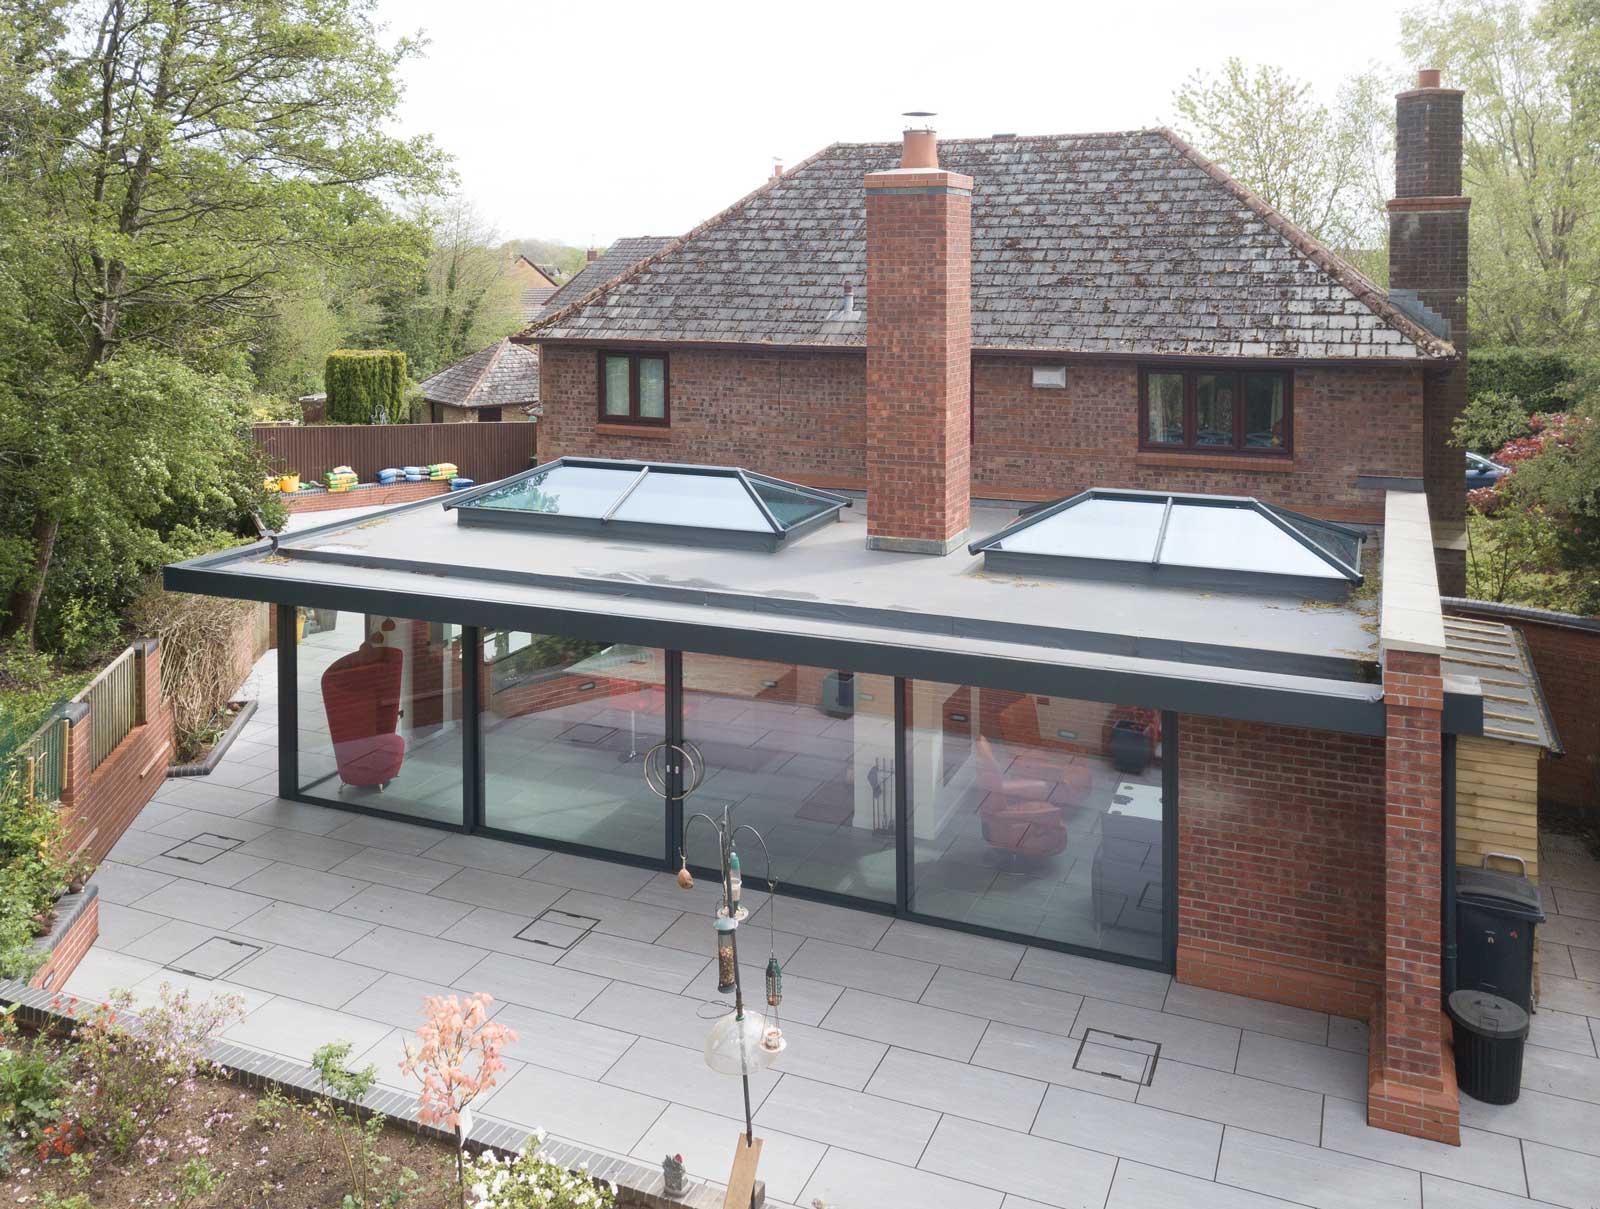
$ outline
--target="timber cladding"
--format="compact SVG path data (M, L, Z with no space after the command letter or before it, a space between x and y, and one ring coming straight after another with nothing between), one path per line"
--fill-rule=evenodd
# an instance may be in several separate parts
M1480 737L1461 736L1456 743L1456 851L1458 864L1477 867L1486 853L1500 853L1523 858L1529 878L1538 880L1538 772L1540 749L1528 744ZM1510 868L1502 863L1490 861L1491 868Z
M445 462L455 463L461 475L483 484L529 469L535 464L538 425L529 421L486 424L288 425L254 424L251 437L274 473L298 473L305 482L315 482L336 466L349 465L363 482L372 482L380 469Z

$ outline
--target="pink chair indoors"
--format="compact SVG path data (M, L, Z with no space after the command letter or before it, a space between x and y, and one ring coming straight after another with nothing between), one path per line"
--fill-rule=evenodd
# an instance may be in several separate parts
M322 675L321 686L334 754L342 783L351 787L383 788L400 772L407 744L397 732L404 657L399 650L364 642L358 650L340 657Z

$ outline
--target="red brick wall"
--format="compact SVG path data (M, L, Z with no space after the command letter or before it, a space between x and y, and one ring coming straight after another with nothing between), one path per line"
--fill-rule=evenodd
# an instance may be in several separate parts
M1379 739L1189 715L1180 718L1179 890L1178 980L1343 1015L1367 1016L1382 973L1384 744Z
M928 543L937 551L969 529L970 491L969 403L971 394L971 177L931 169L918 173L872 173L866 177L866 289L871 303L867 314L868 538Z
M46 962L29 981L29 986L55 992L61 988L98 936L98 912L99 900L97 895L85 906L71 926L55 943Z
M147 723L133 728L92 773L87 771L90 763L90 719L87 714L69 728L67 782L61 797L74 849L80 847L95 861L102 860L165 779L166 768L172 754L172 723L170 711L160 693L160 649L152 642L143 664Z
M429 481L418 483L402 483L391 485L363 484L344 492L332 492L324 490L294 493L282 497L286 509L291 513L305 513L361 507L384 506L410 502L448 493L448 482Z
M1542 621L1521 617L1508 617L1492 611L1474 611L1469 604L1452 604L1447 612L1505 622L1514 626L1524 635L1565 753L1562 757L1545 752L1538 765L1538 790L1541 801L1584 815L1591 821L1600 822L1600 631L1580 629L1554 619Z
M1422 372L1406 368L1342 367L1295 371L1295 456L1286 462L1137 453L1137 367L1123 362L1073 362L1065 390L1032 388L1030 361L978 356L973 368L972 490L979 497L1047 499L1092 485L1245 494L1337 519L1381 523L1382 492L1355 486L1358 473L1418 477L1423 474ZM596 424L597 358L593 348L547 345L541 350L544 417L540 423L540 458L580 455L734 464L817 485L863 489L866 485L865 358L862 352L800 352L676 349L671 354L672 427L663 431Z

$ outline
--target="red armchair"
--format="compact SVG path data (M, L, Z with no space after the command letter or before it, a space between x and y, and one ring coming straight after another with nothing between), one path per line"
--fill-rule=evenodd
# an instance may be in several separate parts
M404 656L396 649L365 643L358 650L342 656L326 669L320 681L338 773L344 784L356 787L383 787L400 772L407 743L397 732Z
M1045 799L1058 782L1006 776L989 740L980 735L976 740L978 784L985 796L978 809L983 837L991 847L1019 856L1042 858L1057 855L1068 847L1068 834L1062 808ZM1062 768L1080 768L1087 776L1087 770L1073 760Z

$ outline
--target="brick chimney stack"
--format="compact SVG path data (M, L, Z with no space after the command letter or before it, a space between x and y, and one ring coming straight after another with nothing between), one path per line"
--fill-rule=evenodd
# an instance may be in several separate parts
M1416 290L1422 303L1449 321L1449 337L1463 359L1452 368L1426 372L1424 384L1424 478L1434 530L1440 589L1446 595L1465 595L1465 498L1460 451L1449 444L1452 425L1466 402L1468 255L1468 199L1462 193L1463 91L1441 87L1439 70L1421 69L1416 87L1397 95L1396 128L1396 191L1389 204L1390 236L1389 267L1391 289Z
M936 137L931 129L907 129L900 167L865 175L867 266L866 271L868 548L944 555L968 539L970 510L971 177L939 168Z
M586 249L586 263L592 263L598 260L600 256L600 250L594 247L590 247Z

